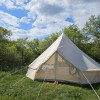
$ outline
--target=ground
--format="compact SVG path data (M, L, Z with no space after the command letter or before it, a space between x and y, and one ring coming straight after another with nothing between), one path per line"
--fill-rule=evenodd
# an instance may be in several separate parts
M22 71L15 74L11 75L10 76L10 72L1 72L0 75L0 100L98 100L97 96L95 94L89 85L82 86L80 85L70 84L66 83L68 84L60 83L59 85L55 85L50 83L50 84L47 82L41 82L34 80L36 81L33 81L25 76L25 73L27 73ZM93 84L93 86L98 94L100 95L100 83L96 83L98 84Z

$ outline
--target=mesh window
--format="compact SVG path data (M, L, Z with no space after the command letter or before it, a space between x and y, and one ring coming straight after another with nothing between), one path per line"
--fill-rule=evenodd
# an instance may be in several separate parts
M55 69L54 65L55 67L55 54L51 56L49 60L44 64L42 65L38 71L38 74L36 78L39 79L44 79L46 75L46 79L54 79L55 81L55 76L56 74L56 79L60 80L64 80L69 81L79 82L80 80L78 76L77 70L73 69L75 67L73 67L66 61L57 53L57 64ZM56 68L56 73L55 71Z
M45 75L46 77L46 79L54 79L54 74L55 70L54 66L55 60L55 55L56 54L52 55L48 61L40 67L39 72L38 70L38 74L36 78L38 79L42 79L43 78L44 80ZM47 74L48 75L46 75L46 74Z
M66 61L58 54L58 58L56 72L56 77L59 81L59 78L61 80L65 80L70 81L79 82L80 81L79 76L75 67L74 67Z

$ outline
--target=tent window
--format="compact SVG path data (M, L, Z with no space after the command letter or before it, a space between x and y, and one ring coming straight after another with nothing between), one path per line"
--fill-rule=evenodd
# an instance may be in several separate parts
M58 70L57 69L59 75L60 73L63 74L68 75L72 75L78 78L80 77L78 73L77 74L77 69L74 67L73 67L68 63L58 54L58 60L57 64ZM62 69L63 73L60 72Z
M47 65L45 63L39 71L39 73L42 73L40 74L44 73L45 75L46 71L50 70L48 71L52 70L50 71L54 70L54 66L52 65Z
M54 66L52 65L43 65L42 70L49 69L54 69Z
M45 77L47 71L48 73L46 78L49 79L55 79L55 75L56 77L56 79L67 80L78 80L79 78L79 76L76 69L68 63L57 53L58 55L57 56L56 71L55 73L55 54L51 56L49 60L44 64L41 66L39 71L38 72L37 79L41 79Z
M69 66L63 58L58 54L58 60L57 64L58 62L58 67L69 67Z

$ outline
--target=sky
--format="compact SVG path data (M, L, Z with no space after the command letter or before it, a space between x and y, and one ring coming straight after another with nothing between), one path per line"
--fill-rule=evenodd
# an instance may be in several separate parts
M53 33L61 31L62 29L70 25L71 24L75 24L80 28L82 28L88 19L91 15L100 15L100 0L0 0L0 26L12 31L12 35L10 39L15 40L19 38L23 38L28 37L29 40L34 40L32 39L37 38L41 39Z

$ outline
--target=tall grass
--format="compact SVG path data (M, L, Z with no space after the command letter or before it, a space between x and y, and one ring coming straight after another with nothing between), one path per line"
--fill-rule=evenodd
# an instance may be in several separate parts
M25 76L25 72L26 74L27 69L20 71L17 73L9 76L9 74L12 72L1 72L0 75L0 100L36 100L36 98L40 89L41 85L42 87L42 82L37 81L33 81L26 77ZM43 85L42 89L38 98L38 100L98 100L98 99L89 85L82 86L73 84L68 84L60 83L60 85L55 85L47 84L47 82L44 82ZM93 86L99 95L100 95L100 83L96 84L93 84ZM25 78L23 79L24 80L18 81L23 78L24 76ZM14 83L19 82L16 84Z

